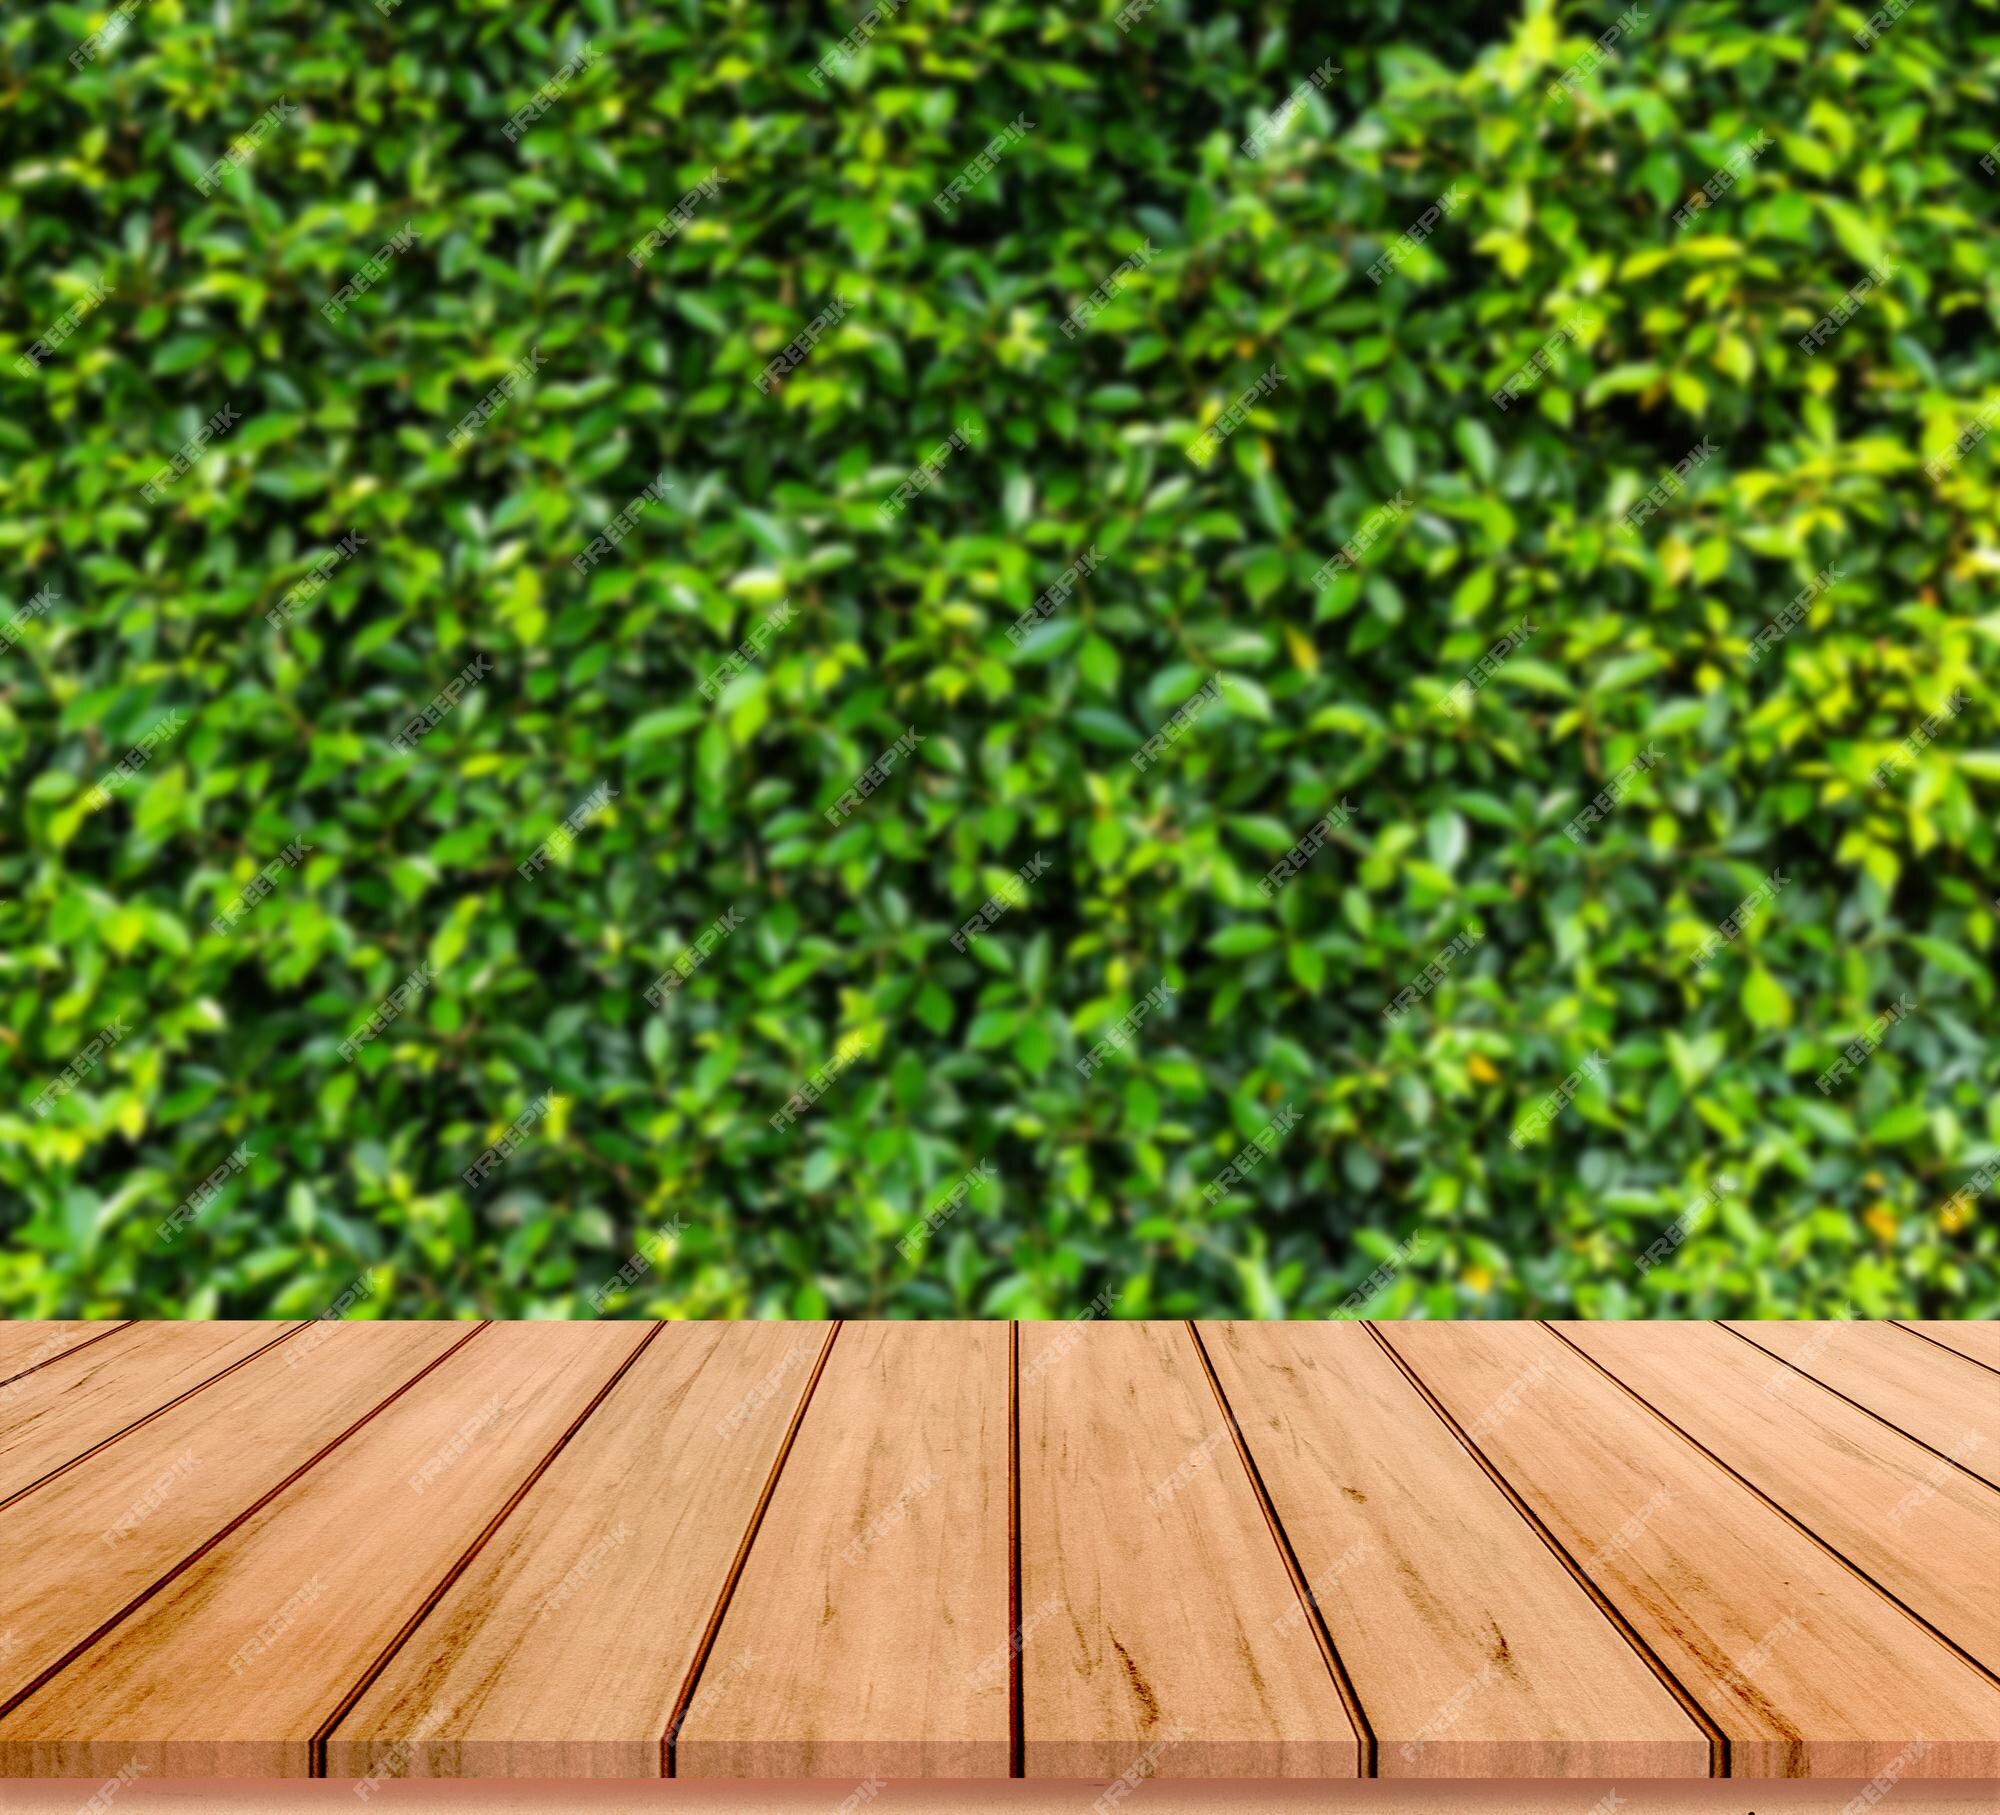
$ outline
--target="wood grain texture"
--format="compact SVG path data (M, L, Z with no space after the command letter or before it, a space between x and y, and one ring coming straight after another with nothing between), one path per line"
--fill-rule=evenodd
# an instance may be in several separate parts
M1110 1778L1130 1771L1162 1776L1354 1776L1361 1769L1361 1743L1309 1627L1277 1630L1270 1615L1293 1589L1289 1575L1186 1328L1165 1322L1023 1324L1019 1350L1021 1654L1025 1775Z
M326 1738L325 1766L332 1776L636 1777L658 1775L669 1718L829 1328L823 1322L666 1325L526 1498Z
M54 1677L0 1720L0 1750L34 1774L109 1775L133 1763L152 1776L306 1776L312 1739L348 1690L404 1628L635 1348L644 1333L629 1326L516 1323L488 1327L363 1426L324 1467L313 1468L232 1531L122 1623L113 1641Z
M19 1380L78 1348L99 1341L129 1326L123 1321L54 1320L31 1322L0 1322L0 1404L4 1404L9 1390Z
M1772 1364L1719 1327L1623 1323L1558 1323L1554 1328L1694 1441L1793 1517L1848 1562L1994 1674L2000 1677L2000 1495L1814 1383L1786 1393L1767 1393ZM1984 1431L1969 1431L1976 1450L2000 1437L2000 1391L1996 1391Z
M2000 1775L2000 1691L1857 1576L1799 1533L1545 1328L1530 1324L1381 1325L1384 1336L1728 1737L1730 1775L1872 1777L1896 1761L1899 1773L1940 1777ZM1918 1735L1929 1748L1910 1758L1905 1748Z
M1085 1319L1055 1324L371 1324L15 1327L0 1350L43 1358L1 1395L0 1592L0 1778L73 1771L70 1783L231 1771L556 1782L590 1777L824 1784L829 1809L867 1782L990 1785L1010 1767L1046 1784L1090 1782L1089 1807L1177 1793L1147 1780L1399 1778L1440 1802L1505 1772L1562 1808L1715 1772L1841 1780L1844 1809L1866 1779L2000 1780L2000 1492L1968 1471L2000 1466L2000 1372L1914 1328L1879 1325L1142 1324Z
M364 1338L342 1333L307 1349L315 1331L289 1341L0 1511L0 1630L10 1641L0 1659L0 1714L34 1682L99 1633L230 1524L477 1327L443 1324L370 1325ZM0 1772L20 1769L0 1745Z
M2000 1371L2000 1321L1987 1320L1933 1321L1912 1320L1904 1328L1932 1342L1973 1360L1991 1370Z
M1709 1739L1359 1324L1224 1323L1201 1326L1216 1370L1379 1742L1380 1776L1708 1776ZM1297 1627L1304 1611L1288 1588L1281 1601L1261 1611L1279 1627Z
M302 1327L295 1323L241 1322L128 1324L105 1340L75 1351L61 1368L42 1368L17 1380L14 1396L0 1402L0 1508L54 1471L74 1462Z
M2000 1381L1962 1355L1885 1324L1850 1321L1819 1322L1730 1322L1721 1326L1776 1358L1761 1386L1777 1398L1810 1391L1804 1379L1820 1383L1994 1487L2000 1488L2000 1453L1986 1448L1955 1456L1966 1432L1988 1428L1996 1417L1995 1398Z
M1006 1776L1009 1768L1008 1539L1010 1350L1006 1325L874 1323L846 1326L832 1351L720 1629L700 1693L677 1738L675 1775L868 1778Z

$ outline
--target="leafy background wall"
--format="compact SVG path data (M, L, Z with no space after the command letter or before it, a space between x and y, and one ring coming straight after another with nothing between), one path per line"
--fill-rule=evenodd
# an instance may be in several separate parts
M75 62L107 14L40 5L1 22L0 589L12 646L0 648L0 1308L9 1314L1018 1315L1802 1314L2000 1311L2000 1233L1978 1190L1999 1150L1993 441L1963 438L1994 418L2000 43L1991 6L1917 6L1863 45L1868 9L1835 5L1195 7L910 4L885 14L756 5L147 4ZM1018 644L1006 632L1081 555L1093 570ZM899 512L878 508L955 432L964 443ZM1326 845L1268 892L1258 881L1330 814ZM631 533L580 572L574 561L648 487ZM829 325L768 392L757 378L817 318ZM467 669L455 704L402 748L396 734ZM907 749L879 790L836 804L899 738ZM1206 465L1186 450L1265 381ZM1071 335L1061 324L1122 263L1116 296ZM1759 888L1769 899L1702 962L1709 934ZM225 422L166 486L157 472L221 413ZM705 962L645 995L721 919ZM1148 996L1164 1007L1079 1070ZM407 226L364 291L328 301ZM956 207L933 199L999 141ZM568 850L520 869L573 816Z

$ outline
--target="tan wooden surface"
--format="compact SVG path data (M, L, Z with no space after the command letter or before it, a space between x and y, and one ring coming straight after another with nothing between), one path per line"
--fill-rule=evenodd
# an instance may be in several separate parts
M218 1379L270 1345L283 1341L303 1326L250 1322L132 1324L76 1353L62 1369L39 1368L16 1381L11 1396L0 1400L0 1507L59 1469L74 1466L101 1446Z
M75 1347L105 1339L127 1325L115 1322L55 1321L0 1323L0 1392Z
M1596 1773L1701 1775L1709 1768L1709 1739L1439 1419L1363 1325L1229 1323L1203 1326L1206 1343L1313 1593L1333 1632L1379 1742L1379 1775L1581 1776ZM1272 1616L1295 1625L1301 1611L1295 1601Z
M1973 1359L1990 1370L2000 1371L2000 1323L1988 1322L1977 1323L1965 1322L1912 1321L1904 1327L1926 1339Z
M1165 1323L1025 1324L1020 1339L1020 1478L1022 1711L1027 1775L1113 1777L1145 1759L1149 1775L1282 1777L1358 1775L1362 1748L1310 1626L1273 1623L1295 1588L1187 1330Z
M939 1797L1013 1773L1168 1801L1174 1780L1423 1778L1439 1801L1502 1775L1584 1815L1606 1786L1803 1775L1858 1791L1879 1772L1913 1808L1920 1781L2000 1780L2000 1497L2000 1377L1990 1325L1137 1324L1089 1319L1042 1324L0 1325L0 1603L0 1776L68 1778L80 1804L117 1774L464 1778L820 1780L830 1809L871 1779L935 1782Z
M61 1672L0 1720L0 1743L18 1751L36 1774L81 1761L89 1772L111 1775L131 1762L153 1775L308 1776L311 1740L392 1635L423 1613L428 1595L475 1543L636 1347L645 1332L614 1324L570 1331L550 1324L489 1325L349 1439L336 1467L311 1470L234 1529L130 1617L115 1647Z
M1778 1359L1759 1387L1776 1397L1811 1391L1786 1375L1801 1375L1822 1385L1991 1485L2000 1488L2000 1442L1964 1451L1964 1433L1989 1428L2000 1415L1995 1409L2000 1380L1957 1352L1890 1325L1849 1321L1820 1323L1730 1323L1720 1326Z
M353 1326L353 1334L305 1351L298 1337L13 1502L0 1516L0 1631L10 1640L0 1661L0 1717L46 1676L105 1637L127 1615L297 1472L307 1469L427 1366L476 1333L477 1325L413 1324ZM13 1741L0 1740L0 1771L28 1773Z
M699 1696L677 1738L676 1776L1006 1777L1010 1761L1009 1674L981 1668L1007 1642L1010 1346L1007 1325L886 1323L844 1325L718 1635Z
M2000 1690L1842 1563L1828 1555L1549 1331L1535 1324L1409 1324L1385 1333L1525 1501L1727 1737L1732 1775L1873 1777L1920 1735L1929 1745L1911 1771L1946 1777L1991 1771L2000 1727Z
M1714 1326L1560 1323L1556 1329L1683 1433L2000 1683L2000 1493L1965 1476L1917 1444L1813 1384L1780 1398L1763 1390L1770 1380L1770 1363ZM1983 1435L1988 1443L2000 1438L2000 1391L1995 1392Z
M826 1324L666 1324L537 1486L327 1736L323 1758L329 1775L361 1777L382 1769L399 1776L629 1777L657 1773L675 1704L829 1332Z

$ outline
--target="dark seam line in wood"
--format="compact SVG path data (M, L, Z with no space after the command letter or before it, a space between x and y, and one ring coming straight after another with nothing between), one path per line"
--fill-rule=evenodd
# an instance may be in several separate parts
M0 1387L4 1387L44 1368L55 1365L125 1329L133 1327L137 1320L121 1320L96 1336L89 1337L42 1361L0 1380Z
M1909 1325L1898 1320L1890 1320L1891 1327L1902 1330L1912 1336L1990 1373L2000 1374L2000 1369L1921 1331L1916 1330Z
M45 1669L27 1685L0 1704L0 1719L11 1713L72 1662L274 1500L374 1418L488 1327L483 1321L474 1325L468 1334L423 1367L244 1510L232 1517L226 1524Z
M737 1584L802 1423L842 1325L838 1319L831 1326L770 1469L763 1488L738 1547L660 1741L662 1777L672 1778L676 1774L678 1737Z
M1839 1564L1996 1688L2000 1688L2000 1676L1965 1650L1776 1500L1719 1457L1598 1361L1544 1321L1542 1326L1656 1419Z
M1009 1393L1008 1400L1009 1470L1008 1532L1009 1547L1008 1621L1009 1641L1009 1777L1024 1777L1024 1648L1020 1633L1022 1603L1020 1505L1021 1493L1019 1390L1019 1321L1009 1320Z
M300 1322L283 1331L277 1337L85 1450L4 1498L0 1498L0 1511L4 1511L22 1497L76 1467L108 1446L135 1431L261 1356L309 1326Z
M1776 1352L1718 1320L1715 1326L1744 1342L1759 1354L1774 1360L1878 1423L1993 1491L2000 1492L2000 1483L1983 1476L1881 1414L1805 1370Z
M1242 1464L1354 1732L1357 1744L1359 1778L1372 1779L1378 1775L1378 1747L1375 1733L1316 1600L1309 1591L1302 1568L1251 1453L1244 1433L1234 1414L1193 1319L1185 1324Z
M507 1518L539 1480L665 1326L655 1321L634 1347L452 1567L315 1732L309 1747L309 1777L325 1778L327 1743L336 1727L345 1718Z
M1418 1393L1608 1621L1647 1666L1708 1740L1710 1751L1710 1779L1725 1779L1731 1775L1730 1739L1604 1591L1599 1588L1514 1487L1476 1445L1455 1418L1373 1321L1363 1320L1363 1326Z

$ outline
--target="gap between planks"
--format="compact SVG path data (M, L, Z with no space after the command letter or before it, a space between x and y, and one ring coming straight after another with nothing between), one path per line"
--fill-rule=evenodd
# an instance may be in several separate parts
M1890 1327L1898 1329L1947 1353L1969 1361L1988 1372L2000 1375L2000 1369L1964 1350L1939 1340L1903 1321L1890 1319Z
M1306 1584L1305 1575L1264 1482L1194 1321L1188 1319L1185 1325L1261 1511L1287 1571L1356 1736L1361 1779L1378 1777L1378 1742L1356 1688L1327 1627L1322 1609Z
M1784 1506L1719 1457L1684 1428L1548 1322L1541 1319L1541 1326L1695 1451L1921 1629L1929 1637L1995 1687L2000 1689L2000 1676L1923 1617L1866 1570L1859 1566Z
M1969 1479L2000 1492L2000 1480L1989 1479L1901 1424L1799 1366L1796 1362L1748 1336L1728 1322L1718 1319L1715 1326L1743 1343L1755 1353L1769 1358L1801 1379L1838 1399L1895 1434L1913 1443ZM1946 1348L1943 1352L1957 1356L1960 1352Z
M491 1326L485 1321L474 1324L464 1337L430 1361L221 1527L8 1698L0 1702L0 1718L22 1704L119 1625L227 1539L371 1421Z
M1380 1327L1361 1319L1364 1329L1409 1385L1707 1738L1712 1779L1730 1775L1729 1740L1718 1725L1493 1464ZM1183 1320L1185 1329L1358 1742L1362 1777L1377 1777L1377 1738L1323 1611L1307 1587L1304 1572L1195 1321ZM665 1327L654 1323L323 1723L311 1741L311 1773L323 1778L327 1738ZM661 1776L674 1777L676 1741L842 1325L834 1319L805 1383L723 1583L659 1744ZM43 1686L488 1327L482 1322L381 1400L0 1706L3 1715ZM1544 1320L1541 1328L1671 1432L1987 1681L2000 1688L2000 1678L1767 1493L1753 1484L1591 1354ZM1008 1483L1009 1776L1023 1776L1024 1742L1021 1527L1020 1326L1009 1320L1007 1421ZM203 1390L298 1333L299 1325L92 1447L86 1457ZM1946 1463L1953 1459L1807 1373L1803 1378ZM10 1378L38 1372L129 1326L121 1323ZM1894 1325L1930 1347L1985 1368L1983 1363L1904 1325ZM1730 1330L1747 1348L1770 1354L1749 1338ZM37 1480L0 1503L9 1504L42 1483ZM1779 1355L1772 1358L1796 1375L1804 1372ZM41 1479L47 1480L85 1458L81 1455Z
M1363 1320L1363 1326L1405 1378L1599 1610L1706 1736L1710 1747L1710 1778L1717 1779L1730 1777L1730 1747L1727 1735L1633 1625L1591 1578L1479 1447L1372 1320Z
M81 1451L39 1477L0 1499L0 1513L31 1492L42 1487L95 1456L111 1444L131 1434L264 1355L274 1348L312 1326L308 1323L298 1323L282 1331L279 1335L250 1353L223 1367L184 1391ZM78 1349L72 1349L53 1360L64 1360ZM79 1349L91 1344L78 1344Z
M123 1320L112 1324L102 1332L64 1348L40 1361L4 1377L0 1377L0 1387L10 1386L16 1381L69 1358L81 1350L116 1334L120 1330L130 1327L135 1320Z
M317 1729L309 1742L309 1777L325 1778L328 1738L376 1680L505 1521L549 1469L595 1411L623 1379L664 1326L657 1321L649 1324L644 1335L444 1576Z
M843 1324L837 1318L831 1325L777 1453L728 1572L660 1741L661 1777L674 1778L678 1736L747 1560L803 1421Z

